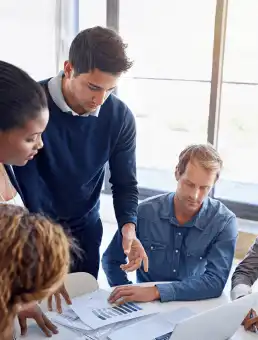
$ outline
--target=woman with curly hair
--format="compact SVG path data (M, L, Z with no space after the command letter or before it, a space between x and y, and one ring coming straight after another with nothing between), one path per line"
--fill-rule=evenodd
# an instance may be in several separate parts
M61 226L55 224L43 216L27 212L24 208L13 205L2 204L0 207L0 308L0 340L7 340L12 339L13 334L14 320L17 314L26 308L36 305L37 301L41 300L52 294L61 286L68 271L68 267L70 260L70 243ZM48 319L44 320L45 314L41 313L42 320L38 320L47 328L46 322L50 322Z

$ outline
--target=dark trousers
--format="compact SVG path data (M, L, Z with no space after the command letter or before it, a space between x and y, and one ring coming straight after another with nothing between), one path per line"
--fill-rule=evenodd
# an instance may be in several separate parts
M72 236L76 241L76 243L79 247L79 251L72 251L72 259L70 271L71 273L80 272L86 272L92 274L97 280L100 262L100 255L99 251L101 243L103 232L102 222L98 218L97 222L89 226L88 225L75 232L72 232Z

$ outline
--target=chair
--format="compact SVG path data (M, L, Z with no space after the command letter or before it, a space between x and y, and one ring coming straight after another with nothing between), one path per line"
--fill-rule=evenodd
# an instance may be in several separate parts
M68 292L71 298L95 291L99 288L97 280L89 273L80 272L78 273L74 273L68 274L65 280L65 285ZM39 331L38 326L35 325L35 321L31 319L27 319L28 330L28 337L25 339L45 339L45 336ZM59 326L60 334L53 337L53 340L63 339L63 334L67 334L72 331L70 331L64 327ZM47 298L40 303L41 308L44 313L48 311L47 304ZM16 318L15 323L16 334L19 334L20 330L17 319ZM53 311L55 308L55 299L53 299ZM74 337L74 333L72 333Z
M65 280L65 286L70 296L70 298L76 297L84 294L93 292L99 288L97 280L90 274L88 273L82 272L78 272L80 273L74 273L68 274ZM47 305L47 299L46 299L41 302L40 306L43 312L45 312L48 310ZM55 306L55 302L53 298L53 309Z
M239 260L242 260L245 256L251 246L255 241L257 235L253 233L251 233L239 231L236 247L235 254L235 258Z

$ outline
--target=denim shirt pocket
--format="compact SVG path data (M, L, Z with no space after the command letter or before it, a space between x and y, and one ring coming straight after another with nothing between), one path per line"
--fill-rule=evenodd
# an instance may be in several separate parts
M149 269L150 273L158 273L162 272L168 262L167 253L167 245L161 242L142 240L142 243L144 247L148 257L149 261Z

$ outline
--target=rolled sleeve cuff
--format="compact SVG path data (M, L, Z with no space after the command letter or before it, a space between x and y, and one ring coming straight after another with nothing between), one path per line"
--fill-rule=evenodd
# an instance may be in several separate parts
M161 302L165 302L174 301L175 299L175 291L172 285L172 283L167 283L169 284L164 283L166 284L157 284L156 286L159 292L160 296L160 300Z
M119 224L120 229L122 229L122 227L126 224L131 223L135 225L135 229L137 226L137 218L136 216L132 216L130 217L125 217L119 218L118 224Z
M231 292L231 299L234 300L244 296L252 293L252 291L251 287L245 284L239 284L234 287Z

